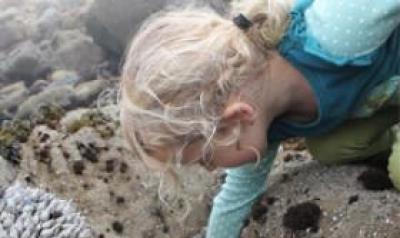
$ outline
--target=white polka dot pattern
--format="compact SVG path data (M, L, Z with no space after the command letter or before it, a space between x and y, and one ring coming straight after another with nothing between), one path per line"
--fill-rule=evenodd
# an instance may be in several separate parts
M361 56L371 52L379 47L390 35L400 22L400 0L339 0L333 1L321 0L317 0L306 10L305 15L308 33L312 35L318 42L321 48L334 55L341 56Z

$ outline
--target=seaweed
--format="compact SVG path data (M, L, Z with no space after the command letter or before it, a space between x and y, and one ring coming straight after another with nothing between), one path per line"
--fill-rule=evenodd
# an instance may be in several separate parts
M377 169L371 168L361 173L357 180L360 181L365 189L373 191L380 191L392 189L395 187L389 177L388 172L380 169Z
M321 217L322 213L320 207L316 204L312 202L306 202L290 207L288 209L283 218L283 226L293 231L300 231L310 229L315 232L319 230L319 221Z

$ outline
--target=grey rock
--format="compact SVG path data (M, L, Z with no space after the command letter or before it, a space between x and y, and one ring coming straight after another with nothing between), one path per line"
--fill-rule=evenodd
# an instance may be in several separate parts
M96 43L109 52L116 55L121 56L126 45L135 29L137 29L139 24L150 14L161 9L166 4L166 0L154 0L150 1L146 0L114 0L112 5L108 0L96 0L92 6L88 14L88 19L86 23L88 33L92 36Z
M61 70L57 70L51 74L50 78L50 82L51 82L46 89L46 90L55 88L59 87L68 86L75 86L80 80L81 79L79 75L74 71Z
M87 104L94 100L98 94L108 86L108 84L107 80L103 79L97 79L99 80L95 80L83 83L77 86L75 90L76 95L77 99L80 104Z
M84 108L80 108L73 110L66 112L66 113L62 119L61 118L60 123L62 130L63 131L67 131L67 127L68 129L72 124L81 119L81 117L85 114L92 111L90 110L92 109Z
M4 158L0 156L0 187L7 187L14 182L18 174L17 169L14 165L9 162Z
M40 15L44 13L47 10L51 8L58 8L59 4L58 5L58 1L48 0L36 0L34 4L35 10L36 13Z
M0 33L1 31L0 38L0 50L4 50L9 49L9 48L22 40L24 36L23 27L15 22L5 22L1 23L0 21Z
M121 57L132 35L139 27L143 20L153 13L162 9L168 4L184 4L188 2L194 2L189 0L182 1L174 0L154 0L150 1L146 0L114 0L112 5L109 0L97 0L91 7L88 13L86 24L87 29L89 34L93 37L94 41L106 51L117 58ZM222 13L226 7L226 0L203 0L201 1L195 1L198 3L207 3Z
M76 71L85 78L86 77L94 73L96 69L96 65L103 61L103 54L101 48L94 43L92 39L85 35L81 32L77 30L69 30L67 31L62 31L57 33L53 42L53 44L55 47L55 55L60 65L60 67L68 70L72 70Z
M45 80L41 79L37 80L33 83L29 89L29 94L32 95L37 94L44 90L49 84L49 82Z
M80 7L82 4L82 0L58 0L59 5L67 9L76 8Z
M11 7L5 10L0 13L0 23L5 23L5 22L14 20L18 15L20 12L17 8L13 7Z
M28 90L23 82L18 82L11 85L9 85L0 89L0 111L5 111L12 110L18 106L20 104L27 98L29 94Z
M50 38L57 30L61 25L62 21L62 16L58 10L54 8L48 8L48 9L44 11L44 12L37 22L38 30L42 37L43 38Z
M29 85L38 77L43 74L48 70L48 66L42 58L40 50L30 41L26 41L17 46L9 55L9 61L8 65L5 70L5 75L7 78L7 80L21 80Z
M70 109L76 106L76 96L73 87L69 86L63 86L65 87L60 87L44 91L36 95L29 97L18 109L16 116L18 118L26 118L41 106L44 105L49 105L54 104L62 107L66 109Z
M25 1L27 0L14 1L16 0L1 0L0 3L0 9L5 10L6 10L12 7L19 7L27 2Z

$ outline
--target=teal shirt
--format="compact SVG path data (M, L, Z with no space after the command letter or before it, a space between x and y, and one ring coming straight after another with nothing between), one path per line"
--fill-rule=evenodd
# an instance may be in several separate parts
M253 164L248 164L232 169L228 169L226 181L215 198L207 230L207 238L238 238L244 222L251 210L252 206L259 196L265 192L265 182L272 165L281 139L293 136L309 136L327 133L348 118L369 116L382 106L389 103L400 104L400 97L398 93L400 79L399 60L400 28L400 1L396 0L334 0L315 1L309 0L297 0L292 12L292 22L279 48L283 56L302 72L312 87L319 103L319 117L313 123L301 124L277 119L268 133L269 137L268 151L258 167Z
M282 41L279 48L281 55L285 58L302 73L311 86L317 99L319 115L315 121L305 124L301 124L280 119L276 120L270 127L268 139L272 141L277 141L291 137L307 137L324 134L335 128L350 116L372 90L395 75L400 75L400 27L395 28L390 35L383 43L374 47L375 44L381 43L381 37L371 39L372 43L365 40L355 38L347 40L342 39L348 46L348 50L358 56L336 55L346 51L341 44L337 44L337 51L332 47L335 54L325 49L314 36L312 30L308 28L309 22L320 20L313 11L305 11L313 0L298 1L292 13L292 22L286 35ZM316 31L326 39L328 34L334 30L326 27L326 32L320 30ZM342 36L331 35L330 41L334 42ZM376 33L380 35L387 34L386 28L392 29L392 27L383 27L382 33ZM352 18L357 20L361 18L352 13ZM353 25L349 28L351 32L355 32ZM318 23L317 26L323 27L323 23ZM306 20L308 15L311 20ZM354 37L350 33L348 37ZM364 47L360 47L360 41ZM399 16L396 22L400 20Z

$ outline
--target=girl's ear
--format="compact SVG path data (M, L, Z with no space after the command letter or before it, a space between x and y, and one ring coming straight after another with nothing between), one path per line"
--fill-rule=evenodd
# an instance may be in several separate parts
M256 113L253 107L247 103L243 102L234 102L226 107L223 113L222 118L223 120L228 122L239 121L250 124L253 124L255 120Z

